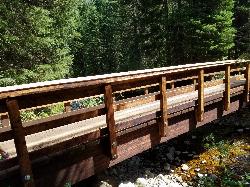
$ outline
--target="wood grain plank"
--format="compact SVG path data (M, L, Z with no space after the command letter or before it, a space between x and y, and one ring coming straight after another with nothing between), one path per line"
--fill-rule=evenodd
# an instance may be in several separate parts
M11 127L13 131L15 145L19 164L20 168L21 178L25 187L31 187L35 186L31 165L30 158L29 160L29 155L26 144L25 138L24 127L23 129L21 118L17 101L13 99L8 99L6 103L8 111Z
M197 117L197 121L199 122L203 121L204 117L204 71L202 68L199 72L198 79L198 106Z
M71 102L65 102L64 105L64 112L66 112L66 113L71 111Z
M164 137L167 136L168 132L168 124L167 107L167 91L166 87L167 81L166 83L166 78L164 75L161 79L160 86L160 104L161 118L161 122L159 124L159 133L160 137Z
M3 129L4 128L9 126L9 118L7 114L2 114L0 119L2 124Z
M109 137L109 146L111 159L116 159L117 157L117 151L116 128L114 116L113 100L112 93L112 88L111 84L109 84L105 86L104 100L105 104L106 114L106 121L108 129Z
M230 68L231 70L230 65L228 65L226 66L225 75L225 86L224 101L224 110L226 111L230 110Z

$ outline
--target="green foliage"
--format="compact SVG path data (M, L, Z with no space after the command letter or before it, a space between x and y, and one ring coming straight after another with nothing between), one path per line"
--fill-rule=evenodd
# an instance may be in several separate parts
M77 101L73 101L71 104L72 109L75 110L82 108L87 108L97 106L101 104L103 104L104 100L104 97L96 97L94 98L90 98L82 99Z
M212 175L208 175L201 178L197 181L197 186L200 187L212 187L216 186L227 187L243 187L248 186L246 185L250 183L250 173L246 173L240 178L235 177L235 173L225 167L224 170L217 179Z
M76 29L78 25L78 6L80 1L66 0L55 0L47 2L34 1L8 0L3 0L0 4L1 17L0 18L0 57L1 61L0 72L0 82L2 86L9 85L33 82L63 78L69 74L69 68L71 65L73 56L70 53L70 43L77 34Z
M40 108L42 109L37 109L21 112L22 121L28 121L37 119L44 118L61 113L64 111L64 104L62 103L57 103L59 104L48 106L50 107Z
M215 137L213 133L210 133L210 134L203 138L203 144L204 148L208 150L208 149L215 148L219 151L221 156L223 157L228 156L230 148L230 145L228 141L220 140L220 141Z
M242 58L249 59L250 57L250 13L249 15L250 9L250 2L246 0L238 0L234 1L236 2L234 17L235 17L234 24L234 25L237 30L235 40L234 57L237 58Z

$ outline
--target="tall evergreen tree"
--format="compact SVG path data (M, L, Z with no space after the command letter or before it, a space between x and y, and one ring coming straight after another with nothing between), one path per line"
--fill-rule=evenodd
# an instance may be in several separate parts
M4 0L0 4L0 9L1 13L0 20L0 57L1 61L0 70L0 85L16 84L40 81L56 79L65 77L69 72L69 68L72 62L72 55L70 55L70 49L69 45L76 34L76 28L78 25L78 9L79 1L71 0L35 1Z

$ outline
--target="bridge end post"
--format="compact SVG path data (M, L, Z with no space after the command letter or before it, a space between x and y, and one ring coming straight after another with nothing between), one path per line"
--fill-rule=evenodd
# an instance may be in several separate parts
M10 122L11 127L13 132L15 146L18 160L20 168L21 175L24 187L34 187L35 185L33 177L32 169L28 151L25 138L25 134L21 119L19 108L17 100L13 99L7 99L6 104L9 116Z
M110 153L111 159L115 159L118 157L117 152L117 144L116 133L116 129L114 115L113 99L112 94L112 88L111 84L107 84L106 86L105 84L105 89L104 98L106 113L106 121L108 129L109 137L109 143Z

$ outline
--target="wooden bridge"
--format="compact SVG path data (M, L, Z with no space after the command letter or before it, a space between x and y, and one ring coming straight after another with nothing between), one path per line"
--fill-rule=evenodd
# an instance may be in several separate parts
M0 148L9 154L9 158L0 161L0 186L7 184L30 186L63 186L67 183L73 184L154 146L228 114L232 113L245 106L249 103L250 80L250 61L241 61L229 60L221 61L193 64L120 73L80 78L67 79L0 88L0 113L1 117L0 140ZM22 121L20 113L24 111L49 106L63 101L66 112L41 119L26 122ZM80 100L84 98L103 98L104 102L97 106L72 110L70 103L75 100Z

